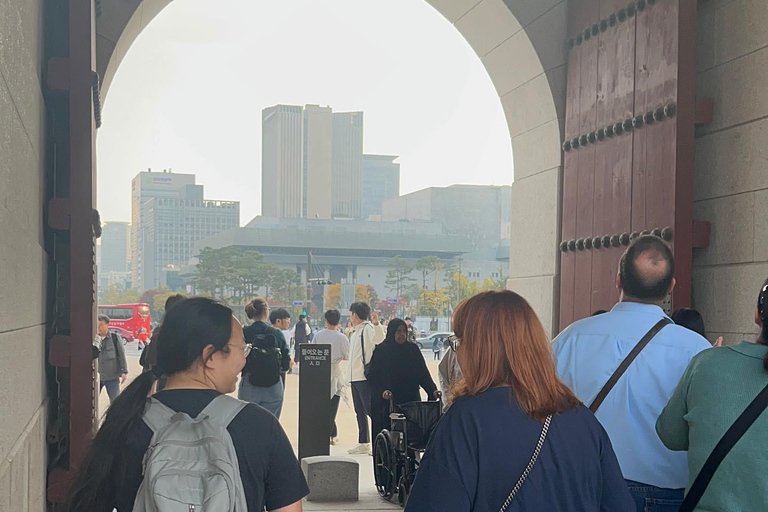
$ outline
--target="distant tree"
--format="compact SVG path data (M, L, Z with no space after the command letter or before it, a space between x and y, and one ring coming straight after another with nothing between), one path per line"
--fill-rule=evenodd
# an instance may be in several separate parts
M378 303L379 301L379 297L377 292L373 286L371 285L366 285L366 287L369 297L369 303L372 307Z
M442 261L437 256L426 256L417 260L414 268L422 274L422 288L427 290L427 280L430 275L439 271L442 266Z
M138 302L149 304L152 318L157 318L161 317L164 306L164 300L162 301L160 309L156 307L155 297L159 295L170 295L170 289L166 287L145 290L140 296Z
M413 270L412 266L398 255L398 256L388 260L386 263L390 269L387 273L385 283L388 288L395 293L398 298L402 297L407 286L411 282L415 281L415 279L409 276Z
M123 289L119 288L115 285L110 285L103 291L102 296L99 302L100 304L111 305L136 303L139 302L140 295L138 291L133 289Z
M341 303L342 295L342 284L333 284L328 286L327 286L325 295L324 300L326 309L338 309Z
M497 272L498 276L497 278L493 278L489 277L484 280L481 287L481 291L502 290L506 289L508 277L504 274L504 267L499 267Z
M419 299L417 313L420 316L430 316L434 322L439 317L445 315L447 309L451 302L451 299L446 289L438 289L437 292L430 290L424 290Z

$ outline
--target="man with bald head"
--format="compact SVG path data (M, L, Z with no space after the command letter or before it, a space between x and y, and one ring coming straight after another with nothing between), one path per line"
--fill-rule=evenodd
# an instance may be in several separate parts
M587 406L591 405L610 378L642 339L650 339L610 390L597 410L596 416L608 433L638 511L678 511L688 480L686 452L673 452L664 447L654 430L656 421L669 400L690 360L698 353L712 346L706 339L692 331L672 324L662 308L662 304L675 285L673 255L666 242L649 234L635 239L622 256L616 281L621 300L609 312L577 321L564 330L554 341L553 347L560 377Z

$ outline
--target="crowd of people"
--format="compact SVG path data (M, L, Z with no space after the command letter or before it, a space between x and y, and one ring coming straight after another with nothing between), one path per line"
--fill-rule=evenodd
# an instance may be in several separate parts
M389 407L407 402L443 399L444 411L420 462L405 512L436 511L492 512L510 510L651 512L758 511L768 502L768 485L763 477L768 451L761 446L768 419L759 415L768 403L768 279L759 291L753 319L761 331L756 340L727 346L707 341L701 314L688 308L667 316L662 306L676 284L673 253L664 241L652 235L635 238L622 256L616 279L620 300L610 311L600 311L567 327L551 342L530 303L513 291L484 292L463 301L454 312L450 348L438 366L439 387L434 383L422 353L413 341L412 322L395 318L383 323L365 302L350 305L350 324L343 330L339 310L324 313L325 329L313 333L304 317L290 330L290 313L273 310L259 297L245 308L252 324L243 328L226 305L206 298L175 296L143 355L145 371L118 395L120 381L128 372L122 345L109 336L106 318L100 320L95 350L112 404L81 468L70 498L70 511L145 511L160 494L182 501L199 479L208 479L195 500L217 489L216 471L182 467L189 458L166 455L182 449L171 440L184 429L223 429L225 442L218 448L231 463L219 473L234 476L234 486L224 486L243 510L297 512L309 490L287 437L279 423L286 375L295 364L289 346L313 341L331 346L331 444L337 441L336 415L341 401L351 394L358 425L358 444L349 453L370 454L371 439L389 426ZM158 477L148 482L148 475L171 475L180 486ZM239 400L219 398L238 388Z

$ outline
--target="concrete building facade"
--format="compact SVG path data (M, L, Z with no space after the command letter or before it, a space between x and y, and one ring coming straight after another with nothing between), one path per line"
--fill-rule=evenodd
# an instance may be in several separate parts
M374 155L364 154L363 159L362 190L362 218L367 219L373 216L381 216L384 201L400 196L400 164L394 161L400 157L388 155Z
M332 215L332 192L329 185L332 181L333 171L332 143L333 139L333 115L331 107L321 107L314 105L307 105L304 109L304 144L303 167L303 208L302 217L311 218L330 219Z
M129 252L131 233L130 224L126 222L106 222L102 228L101 247L101 259L99 268L100 272L127 272L130 270L129 261Z
M303 109L299 106L277 105L263 110L262 115L262 212L266 215L282 217L302 217L304 209L304 176L303 171L304 155L304 141L303 137L304 119Z
M69 188L70 205L53 204L70 215L48 215L51 198L63 192L52 185L55 165L46 158L53 141L45 134L53 123L46 109L56 98L48 93L58 87L71 87L73 116L91 104L92 69L101 77L103 98L131 44L170 0L100 0L97 19L90 1L0 0L0 19L5 21L0 37L0 217L0 262L0 342L4 351L0 397L10 413L0 416L0 512L45 511L46 462L49 404L57 402L56 387L46 385L46 376L56 374L48 361L46 333L52 319L71 315L87 349L92 336L91 313L92 283L78 284L76 302L63 298L66 309L54 306L57 288L51 276L68 268L54 251L50 225L69 230L76 247L92 241L91 211L95 206L88 150L77 157L84 166L71 166L81 188ZM713 122L697 131L694 192L696 217L711 222L712 233L709 248L696 250L693 289L694 305L703 312L711 338L723 333L728 343L751 335L756 293L768 272L768 240L761 208L768 194L764 138L768 91L764 86L768 60L768 18L762 0L702 0L698 1L697 95L713 97L715 105ZM559 273L559 211L562 177L562 137L565 114L566 36L569 2L564 0L428 0L468 41L489 73L505 111L515 163L513 187L509 286L529 299L549 332L556 333ZM68 48L46 55L46 30L69 3L74 24L83 16L94 16L95 33L72 31L72 50L92 52L84 66L75 51L66 84L44 81L50 58L67 54ZM93 142L93 131L82 130L72 135ZM72 218L72 223L55 222L62 217ZM88 266L87 256L76 263Z
M382 220L389 221L432 222L442 225L445 233L469 237L472 241L474 250L483 250L498 247L502 240L509 238L508 229L511 212L511 191L509 186L488 186L454 185L449 187L432 187L384 201L382 209Z
M332 211L333 217L359 219L362 215L362 186L364 117L363 112L333 113L333 152Z

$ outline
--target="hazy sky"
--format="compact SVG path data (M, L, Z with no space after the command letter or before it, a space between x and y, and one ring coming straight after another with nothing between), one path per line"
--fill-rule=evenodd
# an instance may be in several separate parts
M166 168L197 175L197 182L206 187L206 199L241 200L241 224L261 212L261 109L276 104L327 104L337 111L361 110L365 112L364 151L370 153L401 155L401 193L457 183L510 184L513 176L511 146L501 104L482 63L456 29L423 0L174 0L139 36L121 65L105 100L102 128L98 132L98 202L103 220L130 220L130 181L140 170Z

